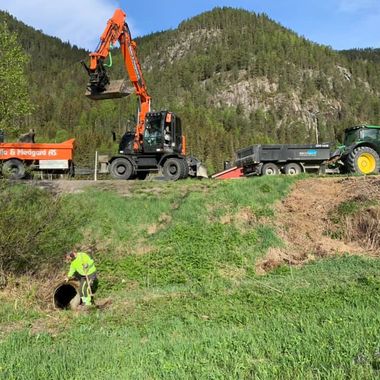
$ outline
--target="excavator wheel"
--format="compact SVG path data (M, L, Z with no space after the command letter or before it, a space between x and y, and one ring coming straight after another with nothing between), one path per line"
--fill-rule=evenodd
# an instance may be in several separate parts
M184 160L177 158L170 158L164 163L163 170L163 174L165 179L167 180L176 181L182 178L184 170L184 167L182 161Z
M181 162L182 166L181 179L185 179L188 178L189 174L189 167L187 161L184 159L182 159Z
M134 169L132 164L128 159L120 157L111 162L110 168L110 172L111 176L115 179L121 180L125 180L132 179L134 176Z
M349 172L358 174L365 175L375 174L379 172L380 163L380 159L378 153L373 149L369 147L363 146L365 147L359 147L353 150L348 156L346 162L347 168Z

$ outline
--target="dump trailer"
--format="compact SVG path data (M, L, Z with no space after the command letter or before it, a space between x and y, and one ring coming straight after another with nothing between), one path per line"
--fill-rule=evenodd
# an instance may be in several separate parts
M366 125L361 125L352 127L346 129L344 133L344 144L339 146L337 150L332 150L330 144L305 145L296 144L262 145L253 145L247 148L237 151L236 166L242 169L245 176L254 175L276 175L282 173L292 175L300 174L304 172L335 173L349 173L363 175L379 174L380 168L380 126Z
M331 157L331 148L329 144L306 145L292 144L264 145L257 144L237 151L236 166L242 169L245 176L258 175L277 175L281 173L292 175L296 175L305 172L320 172L325 170Z
M44 143L22 142L0 142L0 173L2 177L9 179L22 179L26 177L29 172L36 170L51 174L66 174L72 176L74 175L74 165L73 161L75 140L71 139L62 143Z

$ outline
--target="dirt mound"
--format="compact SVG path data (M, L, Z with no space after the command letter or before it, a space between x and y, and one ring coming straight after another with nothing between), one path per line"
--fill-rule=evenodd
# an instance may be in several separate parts
M272 269L282 264L299 265L316 258L339 254L380 255L379 248L376 244L377 231L380 225L377 212L370 211L372 218L356 215L346 219L347 225L342 227L343 233L341 237L337 238L330 233L334 228L331 217L337 207L345 202L351 201L355 202L359 198L366 201L375 200L380 200L380 177L353 177L344 179L332 178L321 178L302 180L296 183L289 196L277 205L275 227L285 244L284 248L271 249L265 258L259 261L256 268L258 273L262 273Z
M370 251L375 252L380 251L380 207L373 206L364 209L359 212L351 217L345 218L344 231L344 238L349 241L361 241Z

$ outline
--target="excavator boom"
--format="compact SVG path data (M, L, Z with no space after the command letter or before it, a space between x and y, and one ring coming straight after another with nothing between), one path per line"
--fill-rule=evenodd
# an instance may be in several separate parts
M132 40L130 31L126 21L126 15L121 9L117 9L112 17L108 22L106 27L100 38L100 42L95 52L91 53L89 66L84 64L89 76L89 82L87 88L87 95L91 98L96 100L122 97L134 92L139 100L138 120L134 132L127 131L121 139L117 155L102 159L102 165L105 166L103 173L110 173L113 179L128 180L137 178L143 180L151 173L161 172L165 179L174 181L188 177L207 176L199 160L193 157L186 157L186 140L182 133L181 119L173 112L166 110L151 112L150 107L151 101L143 75L137 53L136 43ZM134 90L129 90L123 81L110 81L106 68L110 66L104 62L109 57L112 63L110 51L117 41L120 45L120 49L124 62L124 66Z
M137 56L137 45L132 39L129 27L126 21L126 15L121 9L117 9L111 19L108 20L107 25L100 38L100 42L95 52L90 53L90 66L84 65L89 75L89 82L87 88L86 96L94 100L99 100L119 98L130 95L132 92L128 85L124 80L114 81L110 81L104 61L110 54L111 49L119 42L124 64L130 80L134 88L134 93L139 97L139 105L138 120L135 132L134 147L134 151L140 151L143 141L144 126L147 112L150 112L151 99L148 93L145 81L142 72L140 63Z

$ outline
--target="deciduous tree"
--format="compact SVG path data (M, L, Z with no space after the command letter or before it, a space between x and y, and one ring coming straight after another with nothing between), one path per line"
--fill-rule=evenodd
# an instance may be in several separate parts
M8 30L7 24L4 22L0 24L0 128L10 132L19 132L22 119L31 112L33 108L30 101L28 91L28 81L25 74L25 68L28 61L28 57L24 52L20 44L18 43L16 34L12 33Z

